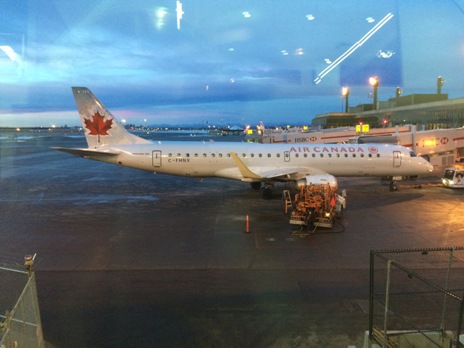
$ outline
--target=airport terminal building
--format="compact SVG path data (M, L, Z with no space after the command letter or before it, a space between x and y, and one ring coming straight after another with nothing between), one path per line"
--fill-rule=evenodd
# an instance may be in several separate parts
M413 94L411 95L401 96L377 103L377 108L374 110L373 104L365 104L348 108L348 112L343 112L329 113L318 115L312 120L312 128L326 128L351 127L361 124L369 124L370 128L391 127L411 124L416 125L418 130L426 130L450 128L458 128L464 126L464 98L452 99L448 99L448 94Z

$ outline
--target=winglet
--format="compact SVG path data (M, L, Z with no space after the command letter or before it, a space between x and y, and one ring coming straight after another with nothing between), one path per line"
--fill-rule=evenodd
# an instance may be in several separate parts
M237 166L244 179L260 180L264 180L264 177L257 174L251 171L240 159L235 152L230 152L230 154L232 158Z

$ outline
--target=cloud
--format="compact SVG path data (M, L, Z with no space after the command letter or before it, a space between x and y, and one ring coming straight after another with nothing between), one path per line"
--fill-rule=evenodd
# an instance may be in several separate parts
M368 102L369 85L364 85L365 75L375 71L384 75L378 98L394 96L394 89L399 83L404 91L423 92L428 80L432 92L437 73L445 77L446 83L443 91L459 97L464 83L462 78L463 46L462 39L457 33L463 32L462 12L456 11L453 1L445 1L437 8L431 2L421 5L422 16L418 19L412 15L418 8L406 2L385 0L375 2L364 0L339 3L336 10L330 3L295 0L290 7L286 2L255 2L249 3L221 0L209 0L184 3L181 30L176 29L175 2L164 5L163 26L157 25L157 5L147 0L137 0L128 5L123 2L86 0L70 2L39 0L15 6L6 4L4 9L8 16L0 25L0 46L9 46L23 58L19 66L4 54L0 56L0 108L13 112L75 109L70 86L88 86L105 102L117 109L131 109L142 112L153 105L166 108L167 118L174 119L173 109L186 117L201 117L195 112L211 106L212 112L235 119L237 113L259 110L267 103L273 106L268 113L287 119L285 110L292 108L290 101L302 108L301 112L321 110L320 106L328 107L321 112L338 111L341 84L351 86L350 101ZM395 14L394 20L339 67L333 71L317 87L313 83L314 77L327 66L324 59L335 59L390 11ZM395 55L388 61L377 58L379 50L395 50ZM434 14L436 21L423 21L427 14ZM318 105L299 103L306 98ZM313 20L307 21L308 12L314 16ZM194 110L190 113L185 111L187 106ZM326 104L326 100L332 100L332 106ZM426 26L428 35L422 36Z

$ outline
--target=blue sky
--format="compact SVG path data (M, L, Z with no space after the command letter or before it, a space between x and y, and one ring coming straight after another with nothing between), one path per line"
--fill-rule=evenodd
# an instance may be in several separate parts
M372 102L368 76L379 76L379 101L394 97L397 85L403 89L403 94L435 93L437 76L442 75L446 81L442 91L452 98L464 97L464 1L390 0L285 1L271 0L181 0L183 12L179 29L177 23L176 1L135 0L129 3L125 1L53 0L0 0L0 126L23 126L78 125L78 118L70 86L88 86L115 115L135 124L228 124L232 125L255 124L262 120L268 124L309 124L316 114L343 110L343 101L340 97L341 86L350 86L350 106Z

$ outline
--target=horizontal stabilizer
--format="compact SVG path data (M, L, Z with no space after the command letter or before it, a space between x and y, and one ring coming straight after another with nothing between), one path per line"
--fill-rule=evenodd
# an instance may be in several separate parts
M100 151L91 149L84 149L53 147L52 148L52 149L60 151L69 153L73 155L81 157L90 158L106 156L110 157L119 155L120 153L119 151L109 150Z

